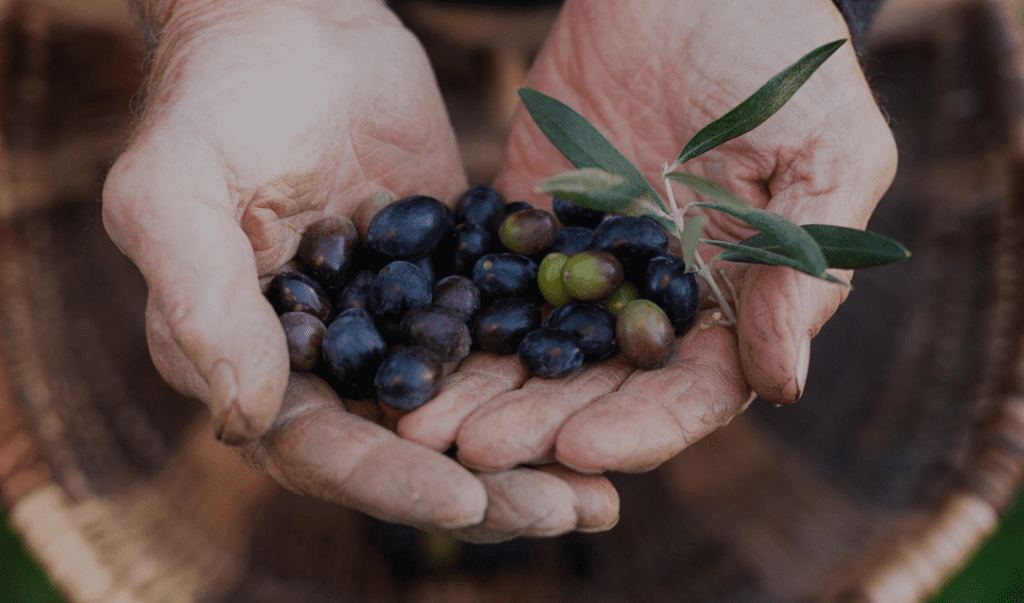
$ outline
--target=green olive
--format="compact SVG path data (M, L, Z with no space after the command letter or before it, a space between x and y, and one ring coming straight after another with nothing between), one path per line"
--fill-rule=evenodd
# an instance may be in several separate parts
M558 225L553 213L539 209L530 209L509 214L502 222L499 228L499 239L506 248L513 252L529 256L541 253L548 249L554 241Z
M571 297L562 280L562 269L569 257L562 253L549 253L542 261L539 266L537 276L539 289L545 300L556 306L562 306L570 301Z
M622 285L614 292L602 301L602 304L610 311L613 316L617 316L624 307L629 303L639 298L639 294L637 288L631 283L627 281L623 281Z
M651 300L639 299L629 303L619 312L616 322L616 337L620 348L628 360L636 367L647 370L651 370L661 368L668 364L675 347L675 331L665 312Z
M581 300L601 300L612 294L623 283L624 273L623 266L615 256L608 252L593 250L589 250L574 255L567 260L562 271L562 280L571 297Z

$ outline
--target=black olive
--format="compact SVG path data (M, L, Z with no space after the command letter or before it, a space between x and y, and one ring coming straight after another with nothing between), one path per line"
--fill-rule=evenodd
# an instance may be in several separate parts
M328 327L322 343L323 356L332 372L337 378L336 386L342 396L357 398L373 397L373 377L387 353L387 344L377 329L371 316L365 309L353 308L341 312Z
M535 375L546 378L555 378L563 376L582 365L584 358L583 352L576 338L570 334L556 329L540 328L532 331L525 336L518 347L518 358L523 365Z
M335 302L335 310L340 311L352 308L361 308L366 309L368 305L368 301L373 284L376 278L376 272L368 270L360 270L345 286Z
M554 197L552 203L553 212L562 224L566 226L579 226L592 229L597 227L601 223L607 212L592 209L580 206L558 197Z
M437 248L433 254L435 266L446 274L458 274L466 276L471 275L473 267L479 258L492 251L492 235L486 228L475 224L467 223L457 225Z
M474 266L472 279L483 295L488 296L492 299L511 297L536 298L539 294L536 281L538 266L534 261L522 254L506 253L487 254L479 259Z
M544 327L561 330L574 336L579 343L586 361L591 362L607 359L617 353L616 330L616 319L607 309L600 305L590 302L573 302L554 309L548 316L544 323Z
M451 275L440 280L435 286L433 292L433 303L439 306L446 307L457 315L463 322L468 324L480 308L481 302L479 290L471 280L463 276L457 275Z
M479 312L475 321L473 332L475 342L485 351L497 354L512 354L516 352L521 341L528 333L541 325L541 315L538 307L521 298L511 297L496 300L493 304Z
M279 315L297 311L309 313L326 323L329 319L331 314L331 304L326 294L313 278L296 271L286 270L274 276L267 289L266 296Z
M349 218L341 216L331 216L312 224L303 234L298 248L297 257L304 272L312 277L327 291L335 291L343 285L348 274L359 240L355 226Z
M374 380L377 396L382 403L396 410L409 411L416 409L434 397L441 388L443 377L443 364L435 353L425 347L413 346L390 352L377 371Z
M435 198L419 195L405 198L388 205L379 211L369 224L365 245L389 257L402 259L418 258L433 251L446 233L454 226L454 215L448 207Z
M402 339L407 345L425 347L436 353L442 362L458 362L470 354L471 338L467 325L451 310L438 306L419 306L408 311L401 322Z
M368 306L384 336L390 340L395 340L399 335L400 322L405 313L412 308L431 303L433 286L421 269L412 263L399 260L385 266L378 274L371 289Z
M554 240L549 249L549 252L556 252L571 256L591 248L594 235L593 229L577 226L566 226L557 230Z
M646 278L643 283L642 296L653 301L664 310L677 334L683 333L694 324L699 310L700 299L699 284L695 273L687 273L683 258L673 255L659 255L651 259L648 265Z
M470 189L461 195L456 205L455 214L456 222L461 223L472 224L486 228L491 219L501 211L504 205L504 198L494 189L483 184Z
M290 312L279 316L285 333L289 351L290 365L292 371L308 371L313 369L321 355L321 348L326 329L325 324L315 317L304 312Z
M645 274L647 262L656 255L665 254L668 247L668 237L663 228L653 220L645 216L634 217L617 216L604 221L595 228L594 239L592 245L593 249L609 252L618 257L626 272L626 278L635 282L641 282Z

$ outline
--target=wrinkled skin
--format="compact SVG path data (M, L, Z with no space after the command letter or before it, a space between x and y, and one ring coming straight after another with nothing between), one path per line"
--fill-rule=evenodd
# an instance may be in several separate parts
M453 439L459 444L459 459L471 467L491 469L555 460L581 471L647 471L742 412L755 393L775 403L795 402L801 395L808 368L811 340L848 294L848 289L787 269L722 263L737 292L738 329L716 326L707 311L682 341L671 365L655 372L633 371L615 361L590 366L581 373L558 380L532 379L509 387L488 400L472 395L472 388L451 387L439 401L406 417L398 427L403 436L440 449ZM775 74L815 47L849 35L841 16L829 0L765 3L742 0L617 0L605 2L568 1L532 71L528 85L579 110L661 190L661 166L673 160L693 133L734 107ZM757 206L778 212L798 223L827 223L862 228L895 174L896 156L893 138L862 76L849 42L830 58L784 108L759 128L683 165L683 170L719 182ZM550 201L532 191L539 180L571 167L521 109L516 116L499 185L510 197L545 206ZM708 211L709 225L705 237L737 242L754 233L720 212ZM673 193L681 206L698 199L678 184ZM702 255L709 260L717 251L708 246ZM481 364L478 370L495 371L493 364Z
M175 388L208 404L218 438L239 446L246 457L290 490L339 502L384 519L452 533L470 540L501 540L519 535L544 536L575 530L607 529L618 520L618 496L605 478L582 475L559 468L521 469L476 475L441 453L402 438L373 421L381 418L359 404L341 401L324 383L304 375L289 376L287 348L281 324L259 290L259 277L272 273L295 254L303 228L327 214L351 214L359 201L375 190L417 192L448 200L467 187L453 133L428 63L418 43L379 2L252 2L181 3L165 29L154 59L146 110L129 146L110 171L104 192L104 221L113 240L140 268L151 291L146 315L151 355L159 371Z

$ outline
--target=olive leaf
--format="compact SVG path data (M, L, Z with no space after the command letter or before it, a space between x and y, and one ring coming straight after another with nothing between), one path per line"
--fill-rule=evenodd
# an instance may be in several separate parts
M693 269L697 247L700 237L707 222L706 216L696 215L687 219L681 239L682 254L686 264L687 271L692 271Z
M779 214L756 208L741 209L722 203L694 203L695 206L717 210L732 216L756 228L769 238L770 242L778 247L778 252L750 247L741 249L757 259L777 257L786 258L786 262L779 264L766 260L774 265L783 265L792 267L812 275L821 277L829 266L818 243L805 230ZM751 253L755 250L762 253Z
M618 212L619 214L632 217L643 216L650 218L659 224L670 234L678 237L680 234L677 226L675 222L653 202L648 194L643 194Z
M911 254L907 248L892 238L876 233L837 226L816 224L808 224L801 226L819 245L825 256L829 268L858 269L887 265L908 259ZM756 248L776 252L781 248L762 232L741 242L743 248ZM724 261L747 261L756 260L743 250L727 250L717 257Z
M671 179L682 184L703 195L718 202L723 203L744 211L752 208L748 203L738 196L721 186L712 182L693 175L681 172L671 172L665 175Z
M624 156L585 118L569 106L549 96L528 88L520 88L518 92L526 108L540 129L554 146L577 168L600 168L613 174L623 176L632 187L628 194L633 199L647 192L662 210L667 212L658 194L650 185L639 170ZM585 207L597 208L582 203Z
M820 66L830 56L847 40L842 39L821 46L813 50L772 78L753 94L734 108L696 133L686 144L675 161L673 168L721 144L739 136L757 127L780 109Z
M640 195L636 194L638 189L623 176L595 167L566 171L550 177L540 182L537 187L537 192L548 193L576 204L600 211L618 211L628 206L647 191L640 189Z
M735 261L763 264L776 266L789 267L822 279L849 287L849 284L823 271L819 273L812 272L806 269L802 262L787 255L770 250L754 247L748 247L740 243L732 243L721 241L700 239L704 242L727 250L719 255L715 260L725 260L722 256L726 253L733 252L737 254Z

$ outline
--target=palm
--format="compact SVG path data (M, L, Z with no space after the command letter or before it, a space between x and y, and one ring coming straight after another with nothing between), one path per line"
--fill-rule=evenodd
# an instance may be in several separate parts
M450 436L458 441L461 460L471 465L494 468L556 459L582 470L644 470L655 466L730 419L750 401L752 390L779 403L799 398L807 357L806 343L844 298L845 290L787 270L733 265L725 269L738 290L739 328L693 329L682 342L671 365L656 372L632 371L617 361L593 366L564 380L509 381L488 400L473 403L457 385L443 394L439 405L406 418L399 428L404 435L438 447ZM674 159L690 136L743 100L772 75L817 45L848 35L836 9L824 0L812 11L802 2L788 15L784 3L714 2L574 2L570 0L532 71L529 86L565 102L582 113L661 190L661 165ZM800 223L822 222L862 227L892 177L894 161L892 142L848 45L826 64L788 105L760 128L687 163L683 169L721 183L754 204L781 213ZM515 123L499 185L511 197L541 205L551 202L533 191L541 179L571 167L521 109ZM704 237L738 241L752 233L719 212L707 212L709 224ZM681 205L697 199L679 187L674 193ZM498 373L502 362L493 358L478 369ZM441 416L448 422L447 431L437 431Z

